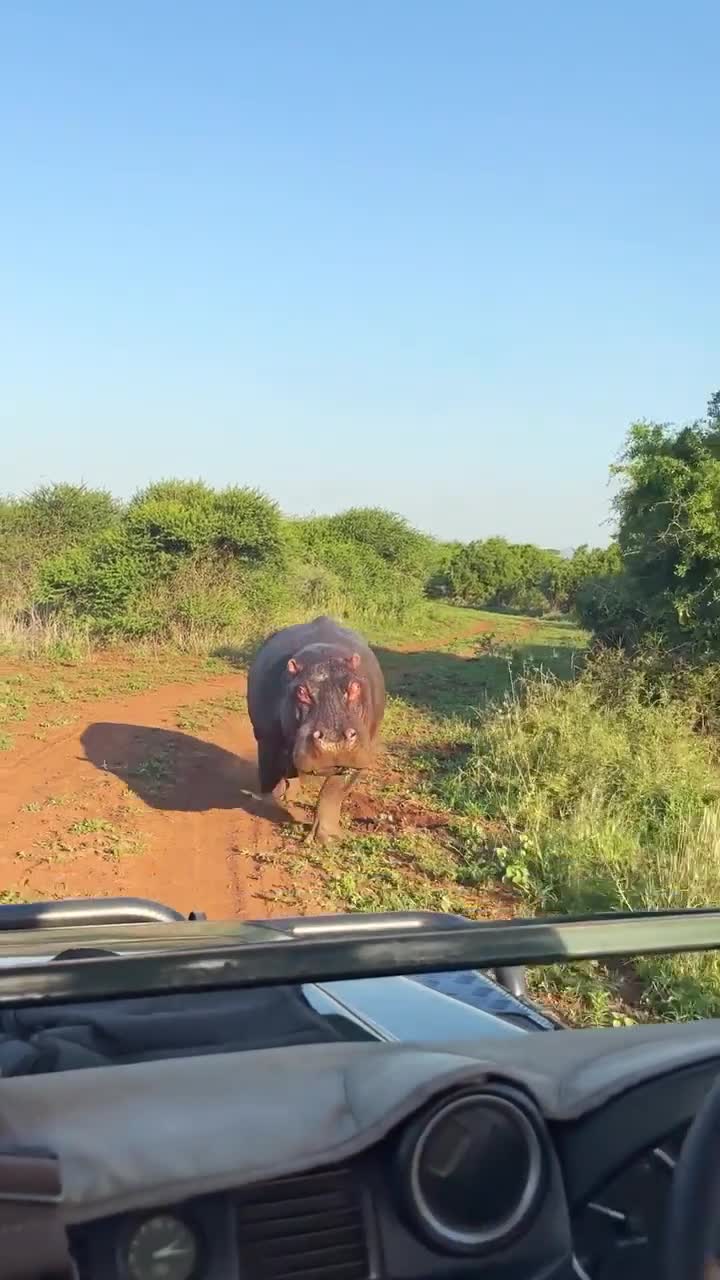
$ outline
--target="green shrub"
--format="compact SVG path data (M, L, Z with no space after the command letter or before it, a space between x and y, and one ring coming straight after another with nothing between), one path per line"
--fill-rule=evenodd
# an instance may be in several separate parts
M212 545L214 532L214 513L212 503L187 504L172 498L153 497L133 505L127 516L127 533L130 539L145 542L157 552L173 556L188 556Z
M231 561L215 553L186 559L152 589L146 589L139 593L134 603L133 616L136 631L187 649L199 650L222 644L244 645L260 637L278 625L289 609L288 586L286 578L268 570Z
M666 646L677 652L681 649L696 659L718 654L720 647L720 416L717 411L720 395L711 397L706 418L681 427L643 421L631 425L621 462L611 470L621 480L615 507L618 520L618 543L623 559L624 578L636 612L635 629L641 635L648 631L662 636Z
M447 784L454 806L472 819L490 819L506 833L491 853L479 854L525 891L536 909L557 914L614 910L639 910L715 904L720 898L720 777L715 740L696 733L698 702L670 685L647 679L641 664L609 652L592 659L578 680L563 683L546 676L531 677L502 705L489 711L475 734L470 761ZM685 957L682 961L638 961L638 969L647 980L647 1000L654 1009L669 999L677 1016L720 1010L720 958Z
M439 562L438 546L399 517L376 509L354 509L337 516L298 520L283 520L275 503L254 488L233 486L217 491L203 482L166 479L138 491L124 509L106 494L71 486L50 486L25 500L0 503L0 581L6 604L4 622L11 633L23 608L28 618L51 617L98 639L150 636L198 646L203 632L211 640L248 639L288 620L325 612L358 622L404 621L421 603L429 568Z
M355 543L366 547L381 559L401 572L426 579L432 560L432 540L413 528L403 517L379 508L352 508L340 514L326 519L325 526L330 537L344 543Z
M7 499L0 501L0 599L6 616L30 608L36 596L39 568L45 557L73 547L86 545L100 533L117 525L121 517L121 508L106 491L88 489L82 485L56 484L40 487L22 499Z
M128 515L129 534L146 540L159 551L178 556L192 555L200 551L220 550L229 555L258 564L265 560L278 558L282 546L281 521L276 504L254 489L234 487L216 493L199 483L162 482L133 499Z
M597 642L606 646L621 646L630 652L634 652L650 628L650 619L646 605L637 598L631 581L626 574L620 573L613 575L589 579L578 588L575 599L575 612L580 625L591 632Z
M218 550L255 564L282 558L283 542L281 517L277 505L255 489L232 487L219 492L215 499L215 522L213 534L213 544Z
M549 608L549 600L539 587L532 585L522 585L514 590L503 593L504 597L502 602L505 607L527 615L539 617L546 613Z
M411 573L380 554L366 539L354 540L348 536L340 537L339 532L346 528L341 517L317 517L288 521L284 532L287 552L293 564L294 597L320 612L329 612L348 619L371 622L380 620L397 621L407 618L420 606L424 592L424 575ZM347 527L356 527L351 519Z
M168 478L153 483L136 493L129 504L129 510L148 501L166 501L178 502L183 505L201 505L205 502L211 505L213 500L214 492L206 483L200 480L193 481Z
M107 491L89 489L82 485L55 484L41 487L13 505L17 525L28 537L36 538L54 549L61 545L80 545L117 524L120 517L120 506Z
M38 602L55 609L59 613L87 620L103 634L122 633L133 634L137 632L132 605L135 600L155 576L152 557L128 540L124 529L114 529L101 534L88 546L71 548L45 560L39 570Z

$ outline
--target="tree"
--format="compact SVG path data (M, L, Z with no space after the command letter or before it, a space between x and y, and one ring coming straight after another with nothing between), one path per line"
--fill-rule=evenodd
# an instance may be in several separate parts
M642 615L642 632L653 631L668 644L688 647L697 652L716 652L720 646L720 415L720 391L711 397L706 418L677 429L669 424L642 422L631 425L622 461L612 470L621 478L622 487L615 504L618 517L618 544L623 557L627 596Z

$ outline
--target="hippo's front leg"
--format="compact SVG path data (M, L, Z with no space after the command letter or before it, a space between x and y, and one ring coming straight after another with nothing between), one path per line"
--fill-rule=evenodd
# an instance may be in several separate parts
M342 774L329 776L323 786L317 804L315 819L307 840L316 842L322 845L341 835L341 812L343 803L359 776L359 770L348 769Z
M259 788L262 796L271 796L277 801L283 801L288 785L287 777L289 770L288 765L287 752L282 742L274 738L268 739L259 739L257 744L258 756Z

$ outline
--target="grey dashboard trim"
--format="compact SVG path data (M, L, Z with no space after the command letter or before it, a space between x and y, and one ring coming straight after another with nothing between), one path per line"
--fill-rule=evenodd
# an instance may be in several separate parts
M720 1021L684 1025L581 1031L482 1039L447 1046L362 1043L325 1044L178 1059L4 1080L0 1087L0 1126L7 1142L51 1148L61 1159L65 1192L63 1212L67 1222L81 1222L297 1173L346 1160L368 1149L425 1104L454 1087L503 1081L528 1091L548 1119L578 1118L642 1081L699 1062L720 1059Z

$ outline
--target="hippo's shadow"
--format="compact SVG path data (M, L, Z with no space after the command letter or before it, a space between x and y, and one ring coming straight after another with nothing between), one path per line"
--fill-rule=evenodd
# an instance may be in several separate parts
M97 769L114 774L148 805L158 809L188 812L203 812L215 809L241 809L250 814L278 822L289 820L278 807L255 798L259 784L255 761L242 758L218 746L179 731L129 724L101 722L89 725L80 738L86 757Z

